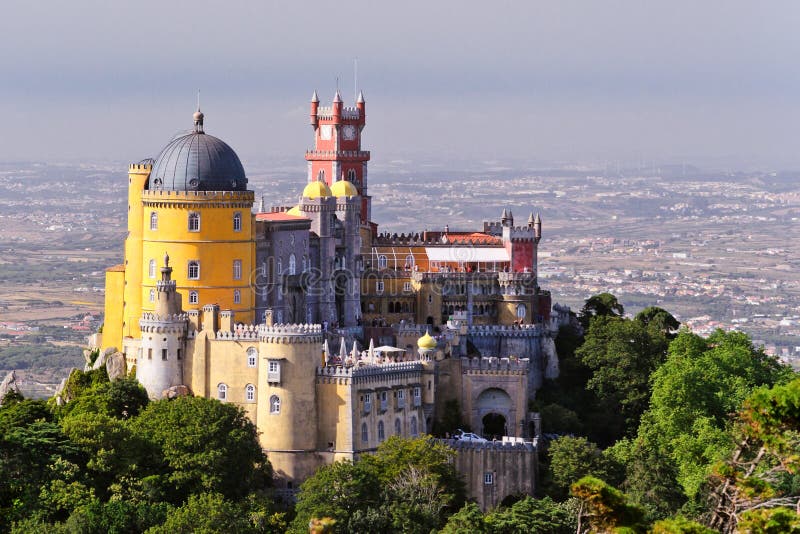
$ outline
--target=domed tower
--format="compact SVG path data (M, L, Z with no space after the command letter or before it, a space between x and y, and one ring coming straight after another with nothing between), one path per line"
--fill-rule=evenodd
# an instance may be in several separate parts
M417 343L419 356L421 360L426 361L430 360L433 358L435 350L437 346L437 342L426 329L425 334L418 339Z
M172 278L186 310L200 310L205 303L215 303L222 309L233 310L238 320L252 322L254 304L249 282L255 256L255 246L251 211L255 194L247 188L247 178L238 156L228 144L204 131L204 114L198 110L193 116L194 128L169 142L152 165L131 202L136 208L131 207L128 223L136 227L137 233L130 232L126 250L125 325L138 324L138 317L144 312L153 312L156 306L157 282L157 259L168 244L174 268ZM139 332L133 328L128 328L123 334L137 339Z
M361 282L358 276L360 265L362 243L361 222L362 199L356 186L348 180L343 179L334 183L331 187L332 194L336 199L336 211L338 219L342 222L342 233L340 245L337 251L336 273L334 279L337 288L336 292L337 308L338 314L342 323L348 326L357 324L357 318L360 314L360 298Z
M154 312L144 312L139 322L141 333L141 353L136 360L136 377L145 388L152 399L161 398L161 393L170 387L183 384L183 363L185 356L186 339L188 327L188 316L184 314L181 305L181 296L177 293L175 281L171 279L172 269L169 265L169 256L165 255L160 271L161 279L156 283L157 293L156 306Z

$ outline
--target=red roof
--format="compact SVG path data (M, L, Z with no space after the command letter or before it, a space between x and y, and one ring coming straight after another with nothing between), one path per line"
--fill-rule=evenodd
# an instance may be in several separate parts
M479 232L446 232L445 237L448 243L457 244L502 244L502 238Z
M260 221L279 222L294 221L309 220L308 218L301 216L297 216L289 214L285 212L270 212L268 213L260 213L256 214L256 220Z

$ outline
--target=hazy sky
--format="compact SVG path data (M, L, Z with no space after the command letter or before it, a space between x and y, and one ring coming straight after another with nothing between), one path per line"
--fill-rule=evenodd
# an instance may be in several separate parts
M465 159L716 161L732 167L756 164L780 168L800 168L797 125L800 121L800 3L795 1L536 1L270 2L136 1L3 1L0 28L0 160L137 160L155 155L177 130L190 127L197 89L201 89L207 131L228 141L245 160L268 160L276 156L301 158L312 139L307 117L310 94L317 89L324 104L333 98L337 75L346 104L353 101L353 58L358 57L359 85L366 97L369 117L364 139L375 160L420 156Z

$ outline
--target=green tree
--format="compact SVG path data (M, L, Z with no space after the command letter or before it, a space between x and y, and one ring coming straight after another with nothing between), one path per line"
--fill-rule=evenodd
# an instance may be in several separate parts
M599 479L592 477L584 477L572 485L571 490L572 495L580 500L580 508L578 520L578 532L590 532L603 533L618 532L625 527L630 532L645 532L644 511L635 504L630 503L626 495ZM583 529L588 527L588 531Z
M718 330L706 339L683 330L670 345L668 359L653 375L653 391L649 409L637 433L643 444L661 456L668 456L676 469L676 479L689 499L697 497L711 470L712 464L728 456L734 445L730 431L730 415L738 411L747 397L756 387L784 381L792 373L774 358L753 347L749 338L743 333Z
M585 330L589 327L591 320L595 317L622 317L624 314L624 307L613 294L606 292L589 297L585 302L579 315L579 319Z
M491 532L484 518L483 514L476 503L472 502L468 502L458 511L449 517L447 522L441 531L441 534L488 534Z
M220 534L235 533L246 534L256 531L248 520L241 506L227 500L223 495L216 493L200 493L189 497L188 501L180 507L171 509L167 514L165 522L161 525L153 527L147 530L147 534Z
M666 519L658 521L654 524L649 532L652 534L715 534L715 531L701 524L682 517Z
M551 443L548 451L550 476L553 484L552 495L557 498L562 499L566 497L571 484L586 476L594 476L600 478L605 478L606 472L603 455L597 445L582 437L562 436Z
M575 511L571 509L571 501L561 503L554 501L548 497L537 499L527 496L508 507L495 510L486 515L485 522L488 528L487 532L502 534L525 534L529 533L552 534L570 534L575 532L577 524Z
M658 329L669 339L674 339L680 327L680 322L671 314L667 311L659 307L651 306L642 310L635 316L634 320L639 322L647 326L651 326Z
M592 321L586 334L584 343L575 353L593 373L586 386L596 394L605 412L609 414L608 427L602 444L609 444L626 435L635 434L641 415L647 407L650 396L650 376L666 358L668 345L667 337L654 324L651 328L641 322L612 316L597 316Z
M239 499L250 491L267 485L271 475L269 466L259 444L255 427L241 408L202 397L182 397L177 399L152 402L136 417L132 419L129 426L134 437L149 445L149 464L163 480L164 489L170 488L171 502L179 502L188 495L206 492L219 493L229 499Z

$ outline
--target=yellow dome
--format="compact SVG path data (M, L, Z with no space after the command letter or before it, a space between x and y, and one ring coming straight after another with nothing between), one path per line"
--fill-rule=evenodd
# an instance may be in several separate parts
M418 339L417 344L420 349L435 349L437 345L436 341L427 331L424 335Z
M301 211L300 206L296 206L285 212L289 215L304 217L305 217L304 213Z
M359 195L357 188L350 182L346 180L336 181L331 187L330 190L334 197L350 197Z
M330 197L332 193L330 188L322 181L312 181L306 185L302 193L302 197L307 198L313 199L321 197Z

